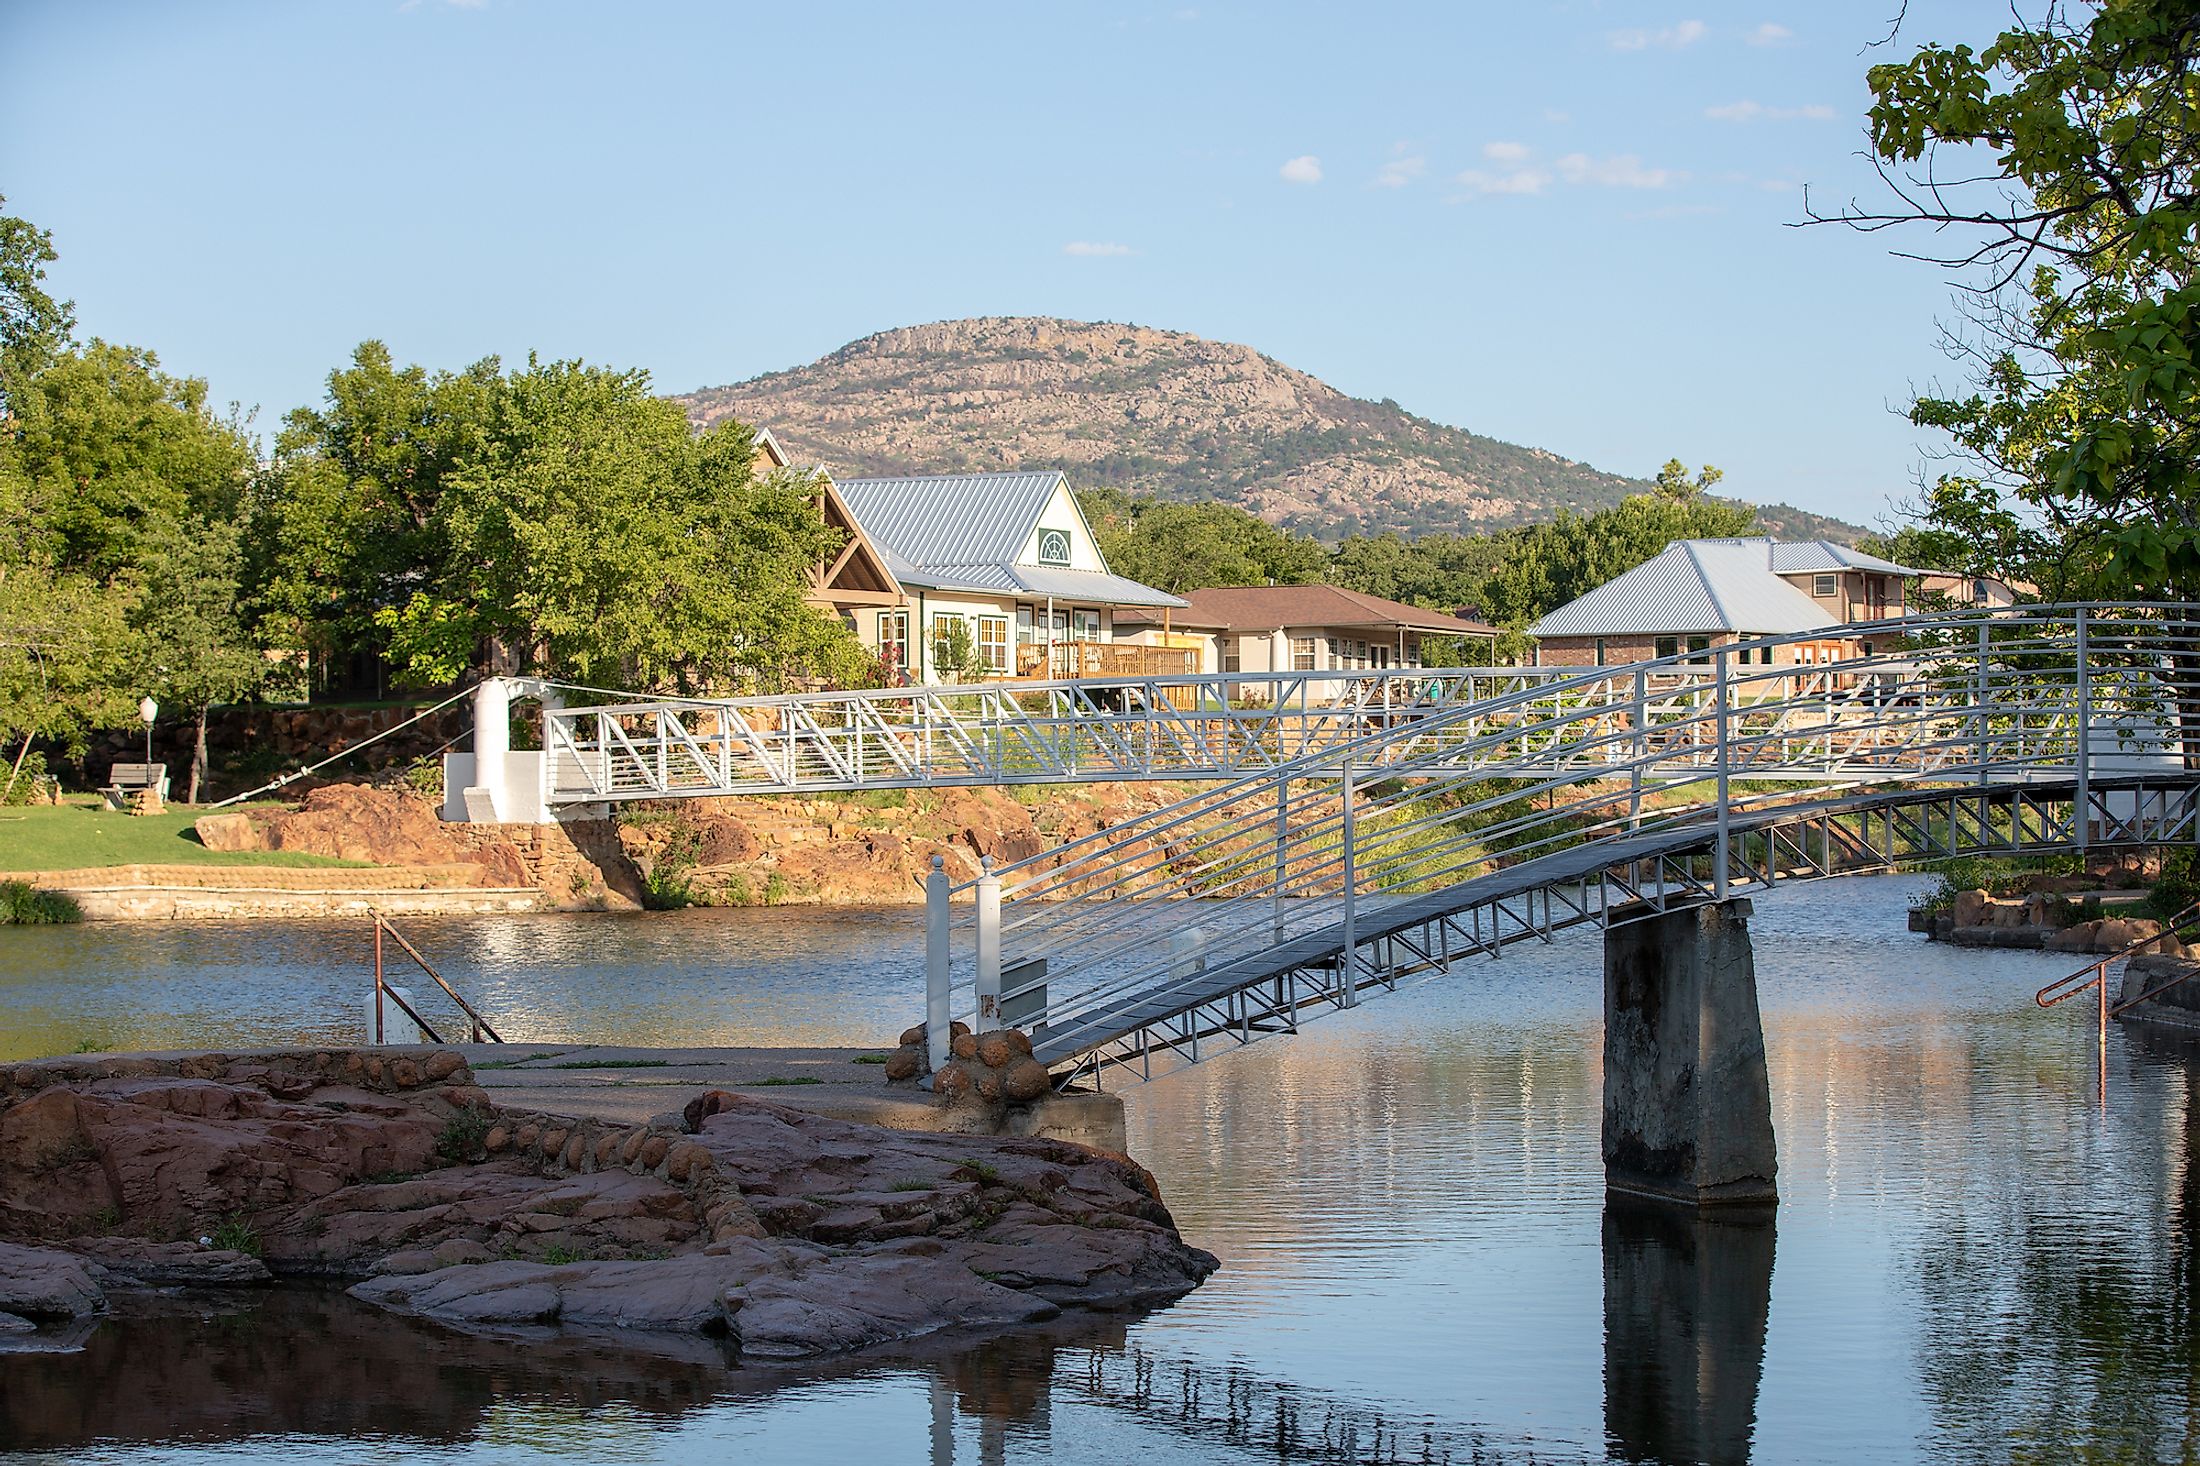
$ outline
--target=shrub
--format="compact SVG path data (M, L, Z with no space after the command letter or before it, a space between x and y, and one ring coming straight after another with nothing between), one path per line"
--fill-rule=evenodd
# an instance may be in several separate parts
M5 787L6 793L0 804L19 806L45 802L48 790L53 782L42 754L33 751L25 755L19 772L14 771L13 763L8 763L0 771L0 787ZM13 783L8 783L12 773Z
M64 893L41 891L21 880L0 881L0 924L35 925L70 924L82 921L82 912L77 902Z
M208 1245L214 1249L238 1252L257 1257L263 1252L261 1239L255 1228L240 1213L233 1213L212 1230L207 1239Z
M2145 901L2148 914L2166 923L2200 899L2200 862L2193 847L2179 846L2164 850L2160 876Z
M480 1159L485 1154L484 1142L493 1122L492 1112L480 1106L469 1106L458 1111L446 1124L436 1144L437 1155L447 1165L456 1165Z

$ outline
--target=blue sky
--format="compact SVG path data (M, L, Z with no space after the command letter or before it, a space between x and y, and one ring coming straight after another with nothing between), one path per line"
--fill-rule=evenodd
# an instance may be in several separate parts
M1890 258L1888 238L1789 226L1814 202L1878 196L1860 151L1868 67L1895 0L1831 4L883 5L580 4L541 0L142 5L13 1L0 9L0 194L57 238L55 280L88 332L142 344L273 425L368 336L433 367L530 351L647 368L664 391L716 384L802 363L873 330L954 316L1028 314L1131 321L1243 342L1359 396L1387 397L1430 417L1639 475L1671 456L1724 466L1731 491L1873 523L1909 492L1923 441L1897 415L1912 388L1947 374L1933 342L1947 287L1927 266ZM1924 0L1910 6L1903 42L1988 40L2005 8Z

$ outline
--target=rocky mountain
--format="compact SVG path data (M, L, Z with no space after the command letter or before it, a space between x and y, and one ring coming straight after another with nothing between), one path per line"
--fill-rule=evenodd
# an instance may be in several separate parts
M767 426L797 461L821 461L840 476L1061 467L1079 488L1113 486L1174 500L1234 503L1274 523L1332 540L1358 532L1492 529L1605 506L1648 485L1543 450L1523 447L1415 416L1393 402L1356 399L1245 346L1146 327L1026 317L964 319L885 331L848 344L814 363L679 397L699 425L730 415ZM1856 527L1779 505L1760 516L1784 537L1854 538Z

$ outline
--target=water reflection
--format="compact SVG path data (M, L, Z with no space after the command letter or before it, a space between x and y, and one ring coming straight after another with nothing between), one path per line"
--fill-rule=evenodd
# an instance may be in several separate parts
M1771 1207L1701 1212L1612 1197L1603 1217L1606 1431L1613 1454L1623 1461L1725 1465L1748 1462L1767 1331L1774 1257L1774 1226Z
M2111 1036L2110 1107L2097 1104L2090 1024L2030 1004L2067 958L1927 946L1902 929L1912 883L1834 882L1767 897L1753 923L1783 1174L1776 1257L1771 1230L1607 1215L1597 1143L1602 963L1593 933L1575 932L1128 1092L1131 1148L1158 1176L1189 1238L1225 1267L1193 1296L1142 1317L766 1376L675 1352L637 1361L589 1352L581 1342L458 1340L383 1316L307 1312L293 1329L255 1300L224 1315L196 1304L144 1346L106 1324L74 1361L0 1358L0 1450L24 1432L67 1461L350 1462L402 1425L443 1459L1185 1462L2200 1459L2200 1037L2119 1028ZM916 990L914 913L713 912L707 921L529 920L478 964L512 1010L609 1040L875 1041L878 1017ZM203 1042L230 1022L319 1022L315 1005L345 997L361 968L343 932L0 932L0 1048L72 1048L75 1027L95 1013L153 1042ZM34 1043L16 1028L26 1010L71 1042Z

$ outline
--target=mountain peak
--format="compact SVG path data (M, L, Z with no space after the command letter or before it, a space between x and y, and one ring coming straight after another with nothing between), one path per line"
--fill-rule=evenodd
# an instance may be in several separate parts
M699 425L730 415L768 427L797 460L817 460L842 476L968 472L1004 468L1061 467L1079 488L1115 487L1177 501L1233 503L1283 526L1333 540L1352 533L1486 530L1604 506L1648 486L1544 451L1515 445L1415 416L1391 402L1359 400L1247 346L1147 326L1038 317L978 317L893 328L853 341L813 363L678 398Z

